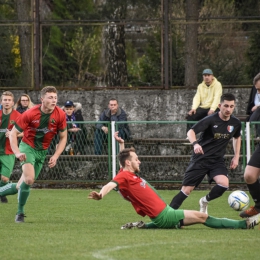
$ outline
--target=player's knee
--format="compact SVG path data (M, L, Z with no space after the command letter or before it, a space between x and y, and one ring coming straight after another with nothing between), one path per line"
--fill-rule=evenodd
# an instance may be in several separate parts
M258 176L255 176L249 173L245 173L244 175L244 179L247 184L250 184L255 183L258 178Z
M23 181L28 185L32 185L34 182L34 178L28 177Z

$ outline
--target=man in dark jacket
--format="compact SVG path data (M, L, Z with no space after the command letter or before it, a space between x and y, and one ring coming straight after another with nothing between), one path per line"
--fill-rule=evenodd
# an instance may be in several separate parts
M119 108L118 101L113 98L109 100L108 108L104 110L101 114L99 118L99 121L127 121L127 117L125 112L120 106ZM102 154L103 144L103 142L107 140L107 137L109 133L108 127L106 123L98 123L96 126L94 145L95 147L95 154L98 155ZM119 134L120 137L125 140L129 139L130 135L130 131L128 125L126 124L119 124L118 128Z

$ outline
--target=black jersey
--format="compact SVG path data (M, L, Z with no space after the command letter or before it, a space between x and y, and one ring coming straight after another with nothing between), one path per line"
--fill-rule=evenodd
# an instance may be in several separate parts
M204 152L204 154L195 154L194 150L191 158L192 161L197 161L203 159L210 159L223 160L229 140L234 137L235 138L239 138L241 129L241 124L240 120L235 117L236 116L231 115L229 120L225 121L220 118L218 112L204 118L197 123L192 128L196 134L201 133L200 137L198 141L199 145L201 145Z

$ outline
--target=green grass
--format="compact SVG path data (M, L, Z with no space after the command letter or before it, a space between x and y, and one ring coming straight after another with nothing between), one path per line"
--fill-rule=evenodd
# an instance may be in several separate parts
M203 225L197 225L186 227L181 230L121 230L120 226L128 222L143 220L149 221L149 217L143 218L136 214L131 205L115 192L111 192L101 201L87 200L88 190L32 190L26 208L26 223L20 224L13 223L17 206L17 196L8 196L9 204L0 204L0 260L31 259L103 259L107 260L136 259L241 259L258 259L259 255L258 250L260 239L260 231L258 227L253 230L216 230L208 228ZM209 210L211 216L239 219L238 213L230 208L227 203L228 191L222 197L210 203ZM194 191L184 203L182 208L189 209L198 209L198 201L201 196L205 195L208 191ZM179 191L158 191L169 204L173 196Z

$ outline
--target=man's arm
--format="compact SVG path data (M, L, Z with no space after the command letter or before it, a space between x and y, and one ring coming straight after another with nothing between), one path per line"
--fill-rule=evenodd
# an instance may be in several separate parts
M196 112L196 110L199 106L201 102L200 86L200 84L197 89L196 93L193 99L192 108L191 110L195 110Z
M109 183L102 187L102 188L99 193L95 191L90 192L88 197L89 199L100 200L113 189L116 188L117 184L113 182L109 182Z
M234 169L238 166L240 153L241 143L241 136L237 137L239 138L233 138L233 142L234 156L232 160L231 161L230 165L230 169Z
M26 159L26 155L25 153L21 153L19 149L18 144L17 138L21 133L17 130L15 126L14 126L11 131L9 135L10 145L12 150L16 157L17 158L21 161L27 160Z
M197 142L196 137L196 135L193 129L190 129L187 133L188 138L191 143L192 144L193 144L194 149L194 153L197 154L204 154L204 152L201 146L197 143L195 142Z
M63 151L66 145L67 139L67 130L66 130L62 132L59 132L59 143L57 145L56 150L54 154L50 159L48 163L48 166L51 168L55 166L58 158Z

